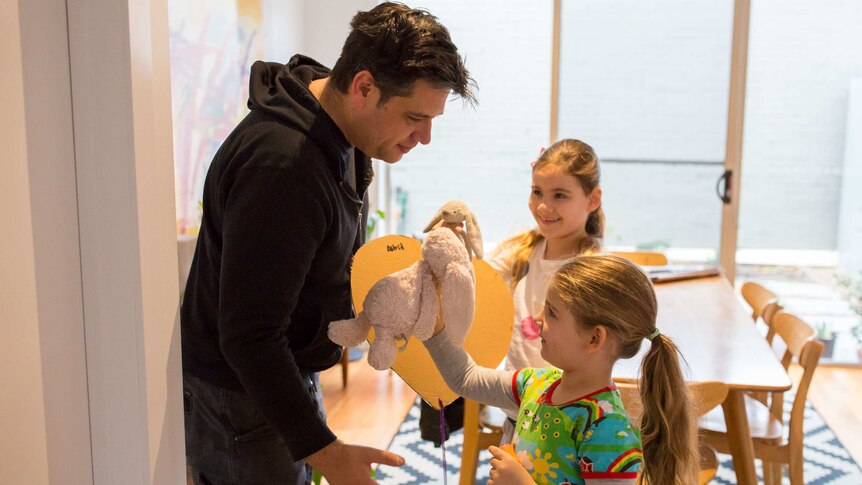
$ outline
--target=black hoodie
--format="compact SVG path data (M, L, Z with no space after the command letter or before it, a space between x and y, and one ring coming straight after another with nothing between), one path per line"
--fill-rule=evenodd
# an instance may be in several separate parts
M336 439L317 412L300 373L327 369L339 361L342 349L327 338L328 322L353 317L349 277L351 257L363 242L362 200L373 175L368 157L354 149L308 89L310 81L328 76L330 71L310 58L297 55L286 66L258 61L251 67L249 113L227 138L212 161L204 184L202 224L181 311L183 367L186 372L215 385L248 393L262 413L286 441L294 459L302 459ZM351 151L355 151L357 186L355 191L346 180Z

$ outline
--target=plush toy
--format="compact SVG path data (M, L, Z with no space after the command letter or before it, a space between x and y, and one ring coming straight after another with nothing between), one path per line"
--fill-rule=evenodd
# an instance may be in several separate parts
M384 277L372 286L364 299L362 311L353 319L336 321L329 324L328 335L333 342L343 346L356 346L366 338L370 328L374 328L375 336L368 353L368 363L377 370L390 368L396 357L396 340L407 342L412 335L421 340L432 337L438 313L438 295L435 280L440 284L440 297L442 304L442 316L449 334L458 344L462 343L473 319L475 303L475 281L472 263L466 249L454 232L447 228L440 228L429 233L421 246L422 259L408 267Z
M483 259L483 248L481 234L477 220L473 214L464 202L456 200L450 200L440 208L424 230L426 233L445 224L459 224L466 223L464 229L464 234L459 236L462 240L471 259L474 253L477 259Z

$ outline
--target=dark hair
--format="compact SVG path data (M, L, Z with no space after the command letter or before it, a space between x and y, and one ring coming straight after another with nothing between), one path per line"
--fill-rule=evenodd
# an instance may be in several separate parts
M346 93L357 72L369 70L381 92L380 105L394 96L409 96L417 79L427 80L434 87L447 88L472 105L476 102L473 92L475 81L471 78L457 49L451 40L448 30L435 17L425 10L413 9L399 3L385 2L368 11L356 13L350 24L352 29L345 42L340 56L331 72L331 82L337 90Z

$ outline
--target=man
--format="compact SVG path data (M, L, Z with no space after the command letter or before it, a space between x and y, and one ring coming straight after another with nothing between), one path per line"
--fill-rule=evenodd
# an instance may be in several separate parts
M442 113L450 91L473 103L472 81L446 29L430 13L387 2L353 18L352 29L332 73L312 59L297 54L286 65L258 62L251 67L249 113L224 142L214 158L205 182L203 220L182 306L182 332L187 460L195 483L280 484L308 483L312 477L307 462L333 485L375 483L369 475L373 463L400 466L404 459L389 452L341 443L327 427L317 386L317 373L339 362L341 349L327 338L328 323L353 316L349 278L350 259L363 241L363 198L373 177L370 156L394 164L419 143L430 143L432 120Z

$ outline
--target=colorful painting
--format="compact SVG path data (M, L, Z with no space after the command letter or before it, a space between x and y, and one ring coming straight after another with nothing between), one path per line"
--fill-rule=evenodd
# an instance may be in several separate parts
M263 57L260 31L262 25L260 0L174 0L169 3L175 180L178 234L196 234L200 225L202 190L204 179L211 160L221 143L247 111L248 79L249 68L254 61Z

